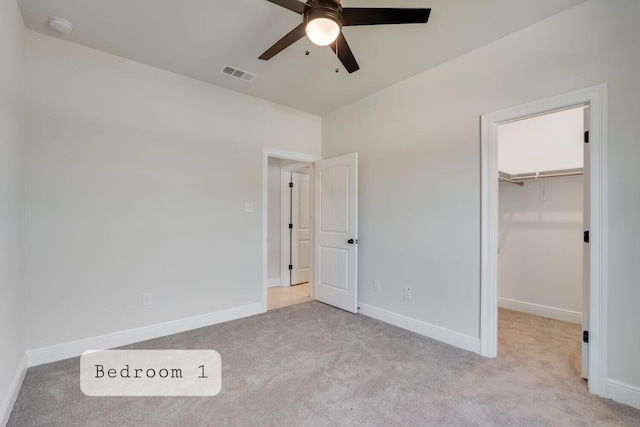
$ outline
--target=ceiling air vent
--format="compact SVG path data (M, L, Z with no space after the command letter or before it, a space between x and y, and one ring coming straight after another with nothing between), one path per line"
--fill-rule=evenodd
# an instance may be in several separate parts
M220 73L225 75L239 79L248 82L252 82L257 75L228 65L225 65L220 71Z

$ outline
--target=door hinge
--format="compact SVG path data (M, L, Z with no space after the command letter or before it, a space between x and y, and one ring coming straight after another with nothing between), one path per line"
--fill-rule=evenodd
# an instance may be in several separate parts
M294 187L294 183L292 182L290 182L289 185L290 188L293 188Z
M289 270L293 270L293 265L291 264L289 264L288 267Z
M589 143L589 131L585 131L584 134L584 141L585 143Z
M293 229L293 225L291 222L289 225L289 229Z
M589 331L583 331L583 337L582 339L584 343L589 343Z
M589 230L585 231L584 232L583 239L584 243L589 243L590 241L590 235Z

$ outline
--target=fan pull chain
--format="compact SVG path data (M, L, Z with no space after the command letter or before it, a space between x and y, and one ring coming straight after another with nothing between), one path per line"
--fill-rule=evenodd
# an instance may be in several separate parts
M310 53L309 48L309 38L305 36L305 54L307 57Z
M335 69L335 73L339 73L338 60L338 49L339 43L338 45L338 40L337 38L335 42L336 44L335 49L336 53L335 58L336 67Z

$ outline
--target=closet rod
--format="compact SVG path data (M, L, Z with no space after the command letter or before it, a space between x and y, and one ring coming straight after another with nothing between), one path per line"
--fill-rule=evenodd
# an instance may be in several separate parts
M544 174L530 175L513 177L512 180L521 180L532 179L543 178L560 177L571 176L582 175L585 173L582 171L573 171L569 172L564 172Z
M499 181L502 181L514 184L521 186L525 185L524 184L523 182L514 181L514 180L507 178L503 177L499 177Z

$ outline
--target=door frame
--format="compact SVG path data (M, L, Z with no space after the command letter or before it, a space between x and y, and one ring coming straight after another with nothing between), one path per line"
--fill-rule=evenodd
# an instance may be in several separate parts
M267 277L268 255L268 246L267 242L268 236L268 161L270 157L309 163L314 163L315 161L322 160L321 156L314 155L282 149L267 147L263 147L262 166L262 199L261 210L262 216L261 220L262 238L261 259L262 257L261 268L261 278L262 294L261 298L262 312L267 312ZM312 283L310 283L310 292L312 292ZM313 237L313 231L310 236ZM313 268L312 264L309 268Z
M498 348L498 181L498 125L589 104L591 125L589 143L591 157L590 170L591 199L590 204L591 223L590 230L590 251L589 354L589 389L591 393L605 397L607 374L607 244L606 155L607 137L606 120L607 88L606 83L487 114L481 115L481 273L480 296L480 354L486 357L496 357Z
M291 174L307 168L311 168L313 174L313 163L307 162L301 162L281 167L280 187L281 191L281 261L280 265L281 273L281 286L291 286L291 283L285 284L285 276L289 274L288 266L289 262L285 262L285 258L288 254L288 248L291 244L288 227L289 219L285 214L290 212L290 204L291 200L290 193L283 190L289 190L288 184ZM309 198L310 208L310 215L314 214L311 208L313 205L313 177L310 173L310 200ZM314 259L310 258L310 270ZM312 248L310 248L310 257L312 254ZM313 227L310 223L312 229Z

